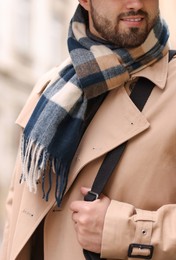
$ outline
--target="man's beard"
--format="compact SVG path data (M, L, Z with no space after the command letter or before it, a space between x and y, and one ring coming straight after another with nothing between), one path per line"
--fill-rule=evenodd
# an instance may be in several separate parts
M117 17L117 22L115 26L112 22L112 21L98 14L97 12L91 4L91 11L92 19L94 27L101 37L107 41L108 42L115 45L116 46L122 48L132 48L140 46L146 39L150 31L153 27L158 19L159 13L158 14L155 18L150 20L148 14L145 12L141 10L137 11L138 12L132 11L127 12L129 13L122 14ZM146 26L142 28L134 27L129 28L120 30L119 25L120 18L121 19L130 16L134 16L136 15L141 15L145 17L146 25Z

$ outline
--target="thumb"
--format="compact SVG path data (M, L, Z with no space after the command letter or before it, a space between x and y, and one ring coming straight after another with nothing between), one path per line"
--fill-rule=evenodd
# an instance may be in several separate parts
M86 187L81 187L81 192L83 196L87 195L88 191L92 190L91 189Z

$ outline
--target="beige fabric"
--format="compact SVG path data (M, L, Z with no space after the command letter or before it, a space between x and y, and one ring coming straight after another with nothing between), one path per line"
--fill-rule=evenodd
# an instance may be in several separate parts
M18 157L13 180L7 202L7 208L8 218L5 230L3 244L1 251L0 260L14 260L29 259L30 245L30 237L40 222L45 216L44 235L45 260L66 260L71 259L84 260L82 250L77 242L69 208L70 203L74 200L81 199L80 186L90 187L101 163L105 153L125 141L129 139L127 148L104 193L112 199L106 215L103 233L102 248L101 256L110 259L127 259L127 252L130 243L149 242L155 246L153 260L175 260L176 250L176 144L176 120L175 116L176 104L176 60L174 59L168 64L166 56L159 63L133 76L144 76L152 80L157 84L142 113L133 104L124 88L112 91L98 111L86 132L75 155L71 168L66 192L61 208L57 209L53 190L48 203L41 199L42 194L40 184L39 185L37 194L30 193L25 185L20 185L19 180L21 172L20 156ZM51 75L35 87L30 99L17 120L18 124L24 127L43 89L53 77ZM145 239L143 229L148 233Z

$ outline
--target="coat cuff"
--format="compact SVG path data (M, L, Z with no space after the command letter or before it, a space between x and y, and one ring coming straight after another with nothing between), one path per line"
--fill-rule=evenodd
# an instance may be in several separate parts
M156 221L156 212L148 211L147 210L135 209L135 207L129 204L117 201L112 200L107 211L104 224L102 240L101 257L103 258L122 259L126 259L128 256L133 258L150 259L152 258L153 251L154 247L151 243L152 232L153 230L153 226Z
M134 238L135 234L135 230L134 219L135 210L134 206L131 205L126 203L122 203L117 201L112 200L108 208L105 219L103 233L102 241L101 256L103 258L122 259L126 259L127 257L129 245Z

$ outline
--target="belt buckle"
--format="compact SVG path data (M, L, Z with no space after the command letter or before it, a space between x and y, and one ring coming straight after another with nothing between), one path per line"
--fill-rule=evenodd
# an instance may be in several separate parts
M129 245L128 253L128 257L133 258L149 259L151 259L153 255L154 247L153 245L139 244L133 243ZM133 255L132 253L134 248L137 248L142 250L143 249L149 249L150 253L150 254L146 256L140 255Z

